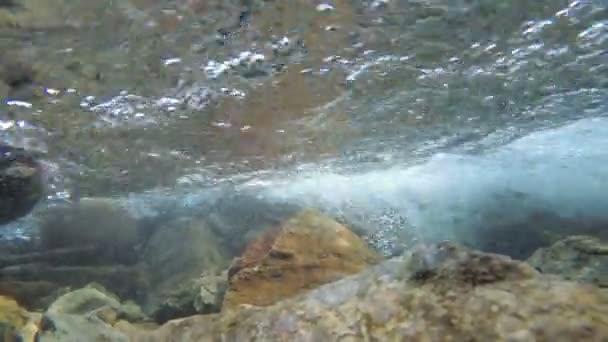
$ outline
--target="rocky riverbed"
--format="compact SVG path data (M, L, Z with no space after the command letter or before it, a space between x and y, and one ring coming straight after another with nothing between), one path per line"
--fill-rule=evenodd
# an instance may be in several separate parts
M71 253L94 255L109 248L102 239L102 249L82 250L81 246L61 246L66 255L46 256L45 261L2 267L1 328L5 340L19 337L27 341L78 341L102 339L114 341L273 340L330 340L409 339L415 341L448 339L457 340L601 341L608 338L608 293L605 288L608 247L604 241L584 236L568 237L535 252L527 262L514 260L507 256L477 251L452 242L417 245L399 257L383 258L347 227L314 210L305 210L256 236L239 256L233 258L223 253L222 243L202 221L175 222L167 226L172 235L159 228L139 249L132 245L139 259L119 267L123 255L115 254L118 259L74 257ZM127 249L118 238L116 242L124 253ZM107 202L98 204L107 211Z
M330 0L126 0L122 1L0 0L0 341L115 341L270 340L289 341L376 340L451 341L607 341L606 252L608 217L608 85L606 53L608 7L605 1L572 1Z

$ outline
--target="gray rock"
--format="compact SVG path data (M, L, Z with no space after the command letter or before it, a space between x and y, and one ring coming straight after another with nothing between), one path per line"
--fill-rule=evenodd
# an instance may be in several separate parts
M552 247L538 249L528 260L530 264L542 272L552 274L557 274L569 279L590 283L602 287L608 287L608 244L601 240L590 236L572 236L556 242Z
M217 272L206 272L199 278L189 281L177 286L174 290L166 292L161 299L162 300L152 313L153 318L160 324L172 319L190 316L197 314L207 314L220 312L224 295L227 287L227 270L220 274Z
M79 315L83 316L97 311L101 309L110 310L114 312L117 319L120 318L129 321L135 321L142 320L144 316L141 310L136 304L129 302L123 304L113 295L99 285L91 284L85 287L65 294L56 299L47 310L47 314L62 314Z
M225 271L220 274L213 272L209 272L205 274L195 282L195 288L197 292L194 298L194 307L197 313L202 314L214 313L220 311L227 285L228 278L227 271Z
M182 317L196 313L194 306L194 300L201 288L193 285L193 281L199 279L203 273L213 270L227 268L228 260L220 249L220 245L213 233L202 220L178 220L156 231L147 243L143 255L142 267L149 285L148 297L144 305L144 310L159 321L164 321L178 317Z

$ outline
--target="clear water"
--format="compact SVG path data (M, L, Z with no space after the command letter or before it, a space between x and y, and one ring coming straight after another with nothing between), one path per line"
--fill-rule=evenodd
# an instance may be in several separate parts
M526 257L535 247L496 246L496 241L512 230L523 232L516 244L524 244L534 227L579 227L581 233L605 233L608 220L608 2L604 0L490 1L443 0L333 1L334 10L319 12L310 1L62 1L25 1L25 8L1 8L18 16L9 21L0 16L0 47L3 64L33 78L24 84L6 84L0 115L0 140L35 151L47 166L49 194L42 207L87 196L115 197L127 204L135 216L150 223L168 217L203 216L227 234L266 227L300 208L316 207L350 224L389 256L418 241L456 239L481 248ZM3 235L31 236L35 222L29 216L3 228Z

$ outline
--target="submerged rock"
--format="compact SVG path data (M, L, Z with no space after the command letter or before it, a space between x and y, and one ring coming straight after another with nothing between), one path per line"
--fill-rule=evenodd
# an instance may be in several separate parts
M148 297L144 306L146 312L158 321L163 322L170 319L192 315L198 312L194 307L194 299L198 291L192 282L200 278L203 273L213 270L226 268L228 260L221 249L220 244L212 232L203 221L178 220L156 231L148 242L143 253L142 269L148 282Z
M71 205L51 207L42 213L40 220L40 237L42 250L52 250L66 248L76 248L91 247L96 252L86 257L74 258L70 257L58 262L60 264L74 263L80 265L92 265L122 263L127 264L133 264L137 258L136 249L138 239L137 222L119 202L105 198L84 198Z
M88 267L74 266L51 266L40 263L27 264L12 266L0 269L0 275L7 281L32 283L33 282L49 282L51 286L76 288L82 287L92 282L98 283L123 298L136 298L145 284L142 279L141 272L133 267L119 266ZM37 303L35 298L29 298L33 303ZM52 290L47 294L54 295Z
M164 294L162 301L152 314L156 322L163 323L171 319L191 316L197 314L207 314L220 312L227 284L227 273L223 271L220 275L215 272L207 272L199 278L189 281L177 286L174 290Z
M589 236L572 236L556 242L552 247L538 249L528 260L530 264L539 270L544 273L557 274L569 279L590 283L602 287L608 287L608 244L596 238Z
M205 274L195 282L196 286L197 292L194 298L194 306L197 313L214 313L220 311L224 296L227 288L228 279L227 270L219 274L215 273L209 273Z
M41 323L41 329L37 336L37 341L42 342L52 342L54 341L61 342L101 341L126 342L130 339L124 334L103 321L97 317L86 316L58 313L48 313L43 316Z
M45 281L26 281L0 280L0 295L7 295L10 297L15 299L28 310L42 310L47 308L62 291L62 287L56 283Z
M0 225L10 222L24 216L30 212L43 196L43 185L42 170L40 165L30 153L22 149L3 144L0 144Z
M112 327L120 322L138 322L144 319L143 314L138 306L131 302L122 303L113 295L97 284L91 284L83 288L65 294L57 299L47 310L40 321L40 331L38 335L39 341L86 341L93 340L116 341L128 341L127 336L120 331L119 327L128 323L122 323L116 328Z
M106 322L110 323L103 317L114 316L114 319L110 319L112 323L119 319L124 319L128 321L135 321L142 320L144 316L140 309L136 304L129 302L123 304L115 296L108 292L100 285L91 284L83 288L69 292L61 296L48 308L47 313L54 314L52 313L79 315L94 314Z
M142 333L131 338L135 341L245 340L334 341L340 340L427 341L600 341L608 338L608 293L595 287L557 279L537 272L527 264L499 255L473 251L453 243L443 243L417 249L411 256L391 259L361 273L318 288L295 298L283 301L268 307L246 307L220 315L197 316L169 322L154 332Z
M306 210L285 222L279 227L266 231L249 245L241 257L236 259L228 271L229 283L222 309L232 309L241 304L269 305L284 299L358 272L380 261L381 257L369 248L365 242L346 227L316 211Z

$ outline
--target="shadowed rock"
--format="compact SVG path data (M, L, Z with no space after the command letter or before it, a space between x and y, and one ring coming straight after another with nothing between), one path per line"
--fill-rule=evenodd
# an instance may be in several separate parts
M5 224L28 214L41 198L43 193L43 188L42 171L41 167L31 154L22 149L2 144L0 144L0 224Z
M217 269L225 269L229 261L224 254L215 235L202 220L177 220L162 227L153 234L144 249L142 257L141 268L146 277L147 285L147 297L144 303L144 310L162 324L170 319L188 316L198 313L194 301L201 287L195 285L203 273Z

